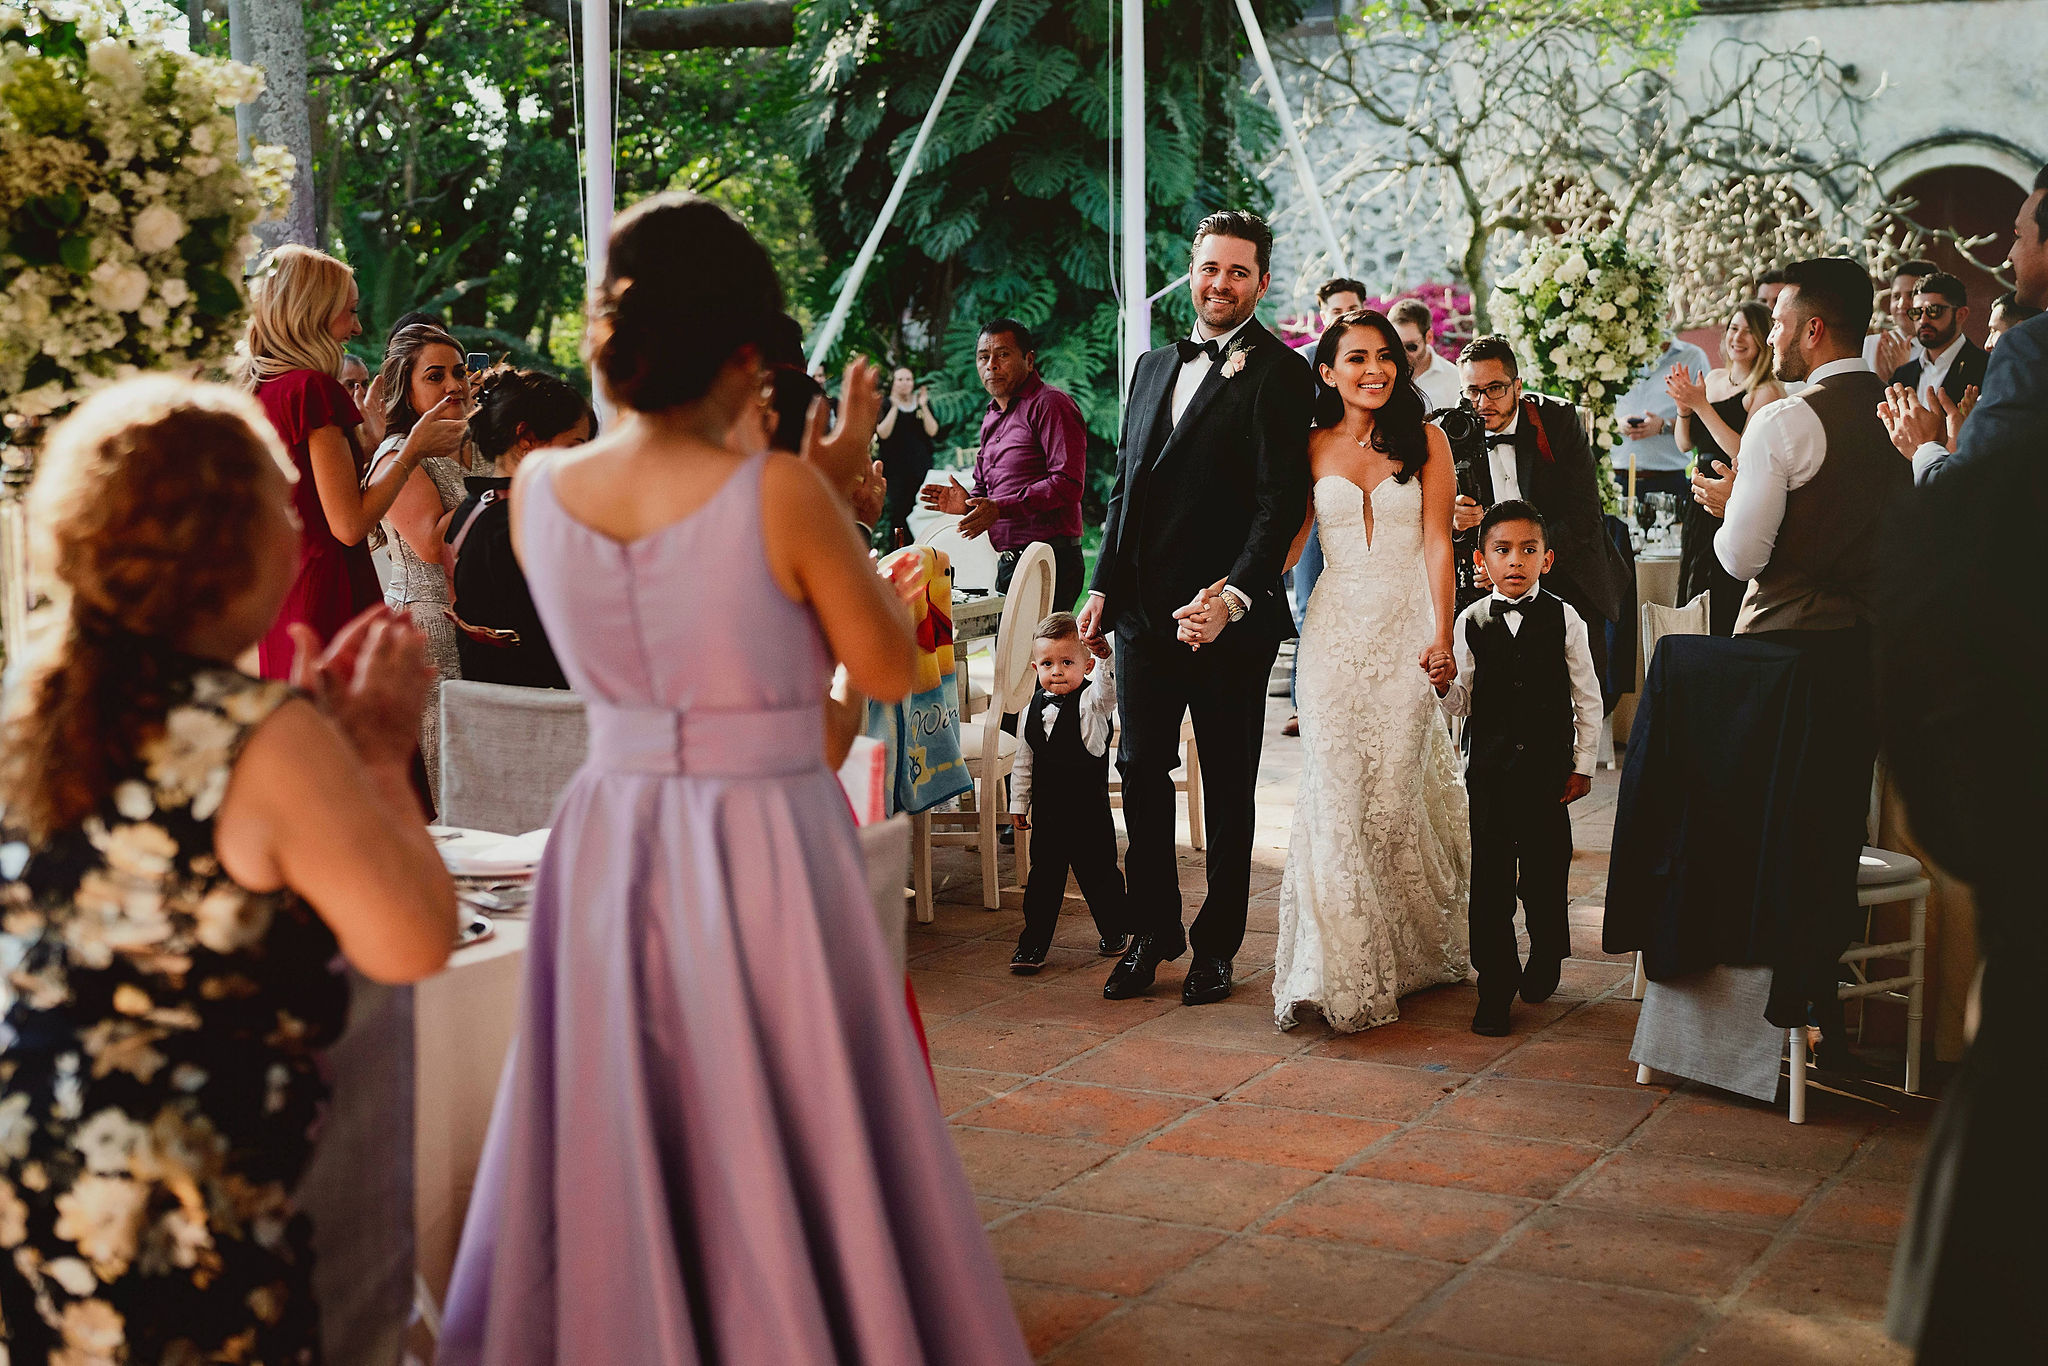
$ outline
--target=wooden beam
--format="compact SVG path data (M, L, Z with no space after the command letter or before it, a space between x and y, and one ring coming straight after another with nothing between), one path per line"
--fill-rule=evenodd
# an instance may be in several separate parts
M795 42L794 0L729 0L725 3L682 8L626 9L614 45L621 51L676 51L715 48L787 47ZM574 9L574 22L581 24L581 0L523 0L524 9L557 23L569 23Z

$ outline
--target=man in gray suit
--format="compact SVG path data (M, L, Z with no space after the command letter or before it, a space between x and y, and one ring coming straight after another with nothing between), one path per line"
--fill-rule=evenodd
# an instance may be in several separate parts
M1964 420L1955 417L1953 433L1947 405L1931 408L1902 386L1894 385L1880 409L1894 445L1912 461L1916 483L1923 483L1995 451L2018 447L2039 451L2048 439L2048 315L2038 315L2004 333L1990 357L1980 399ZM2015 272L2017 300L2034 308L2048 307L2048 166L2043 166L2019 212L2009 261Z

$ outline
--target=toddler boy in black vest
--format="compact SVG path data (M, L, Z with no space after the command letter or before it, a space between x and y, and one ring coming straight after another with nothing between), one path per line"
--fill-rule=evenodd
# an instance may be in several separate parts
M1567 908L1572 839L1567 806L1589 793L1603 707L1586 624L1573 607L1539 587L1552 562L1542 515L1526 501L1508 500L1493 504L1482 521L1475 559L1492 582L1492 593L1467 607L1456 622L1452 660L1455 676L1439 662L1431 678L1447 714L1465 717L1472 865L1468 918L1471 961L1478 974L1479 1001L1472 1032L1493 1037L1507 1035L1512 999L1538 1003L1555 992L1570 944ZM1513 919L1519 897L1530 937L1530 960L1522 966Z
M1041 969L1054 936L1071 868L1098 928L1100 952L1107 957L1124 953L1127 929L1126 886L1118 865L1116 839L1108 796L1108 741L1117 703L1111 665L1106 655L1099 661L1082 640L1074 614L1060 611L1045 618L1037 627L1032 659L1039 686L1018 723L1019 742L1011 774L1012 808L1023 813L1014 823L1031 834L1031 866L1024 897L1025 924L1011 962L1012 973L1031 976Z

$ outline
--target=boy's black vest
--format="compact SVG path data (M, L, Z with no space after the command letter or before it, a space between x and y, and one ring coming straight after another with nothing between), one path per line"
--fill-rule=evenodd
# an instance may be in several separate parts
M1563 602L1548 592L1541 592L1522 609L1519 632L1510 632L1498 598L1491 598L1461 625L1474 659L1471 707L1467 725L1471 769L1489 775L1524 775L1545 780L1567 774L1573 769L1574 721L1569 669L1565 653L1565 623Z
M1079 719L1080 703L1091 683L1086 684L1061 698L1038 688L1022 719L1019 736L1031 747L1034 806L1044 811L1043 796L1054 796L1056 803L1100 800L1107 804L1107 754L1091 755L1083 739ZM1043 717L1048 706L1057 712L1051 735L1046 734Z

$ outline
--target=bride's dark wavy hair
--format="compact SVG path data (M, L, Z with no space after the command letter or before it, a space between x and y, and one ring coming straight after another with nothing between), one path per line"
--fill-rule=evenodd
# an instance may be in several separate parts
M1393 479L1402 484L1421 470L1428 457L1428 445L1424 429L1427 410L1423 396L1413 382L1412 368L1397 330L1389 318L1377 310L1363 309L1340 315L1323 334L1314 357L1319 388L1314 413L1317 428L1331 428L1341 424L1345 406L1339 391L1322 381L1322 368L1333 367L1347 331L1364 326L1378 331L1392 351L1397 371L1396 380L1387 402L1375 414L1371 447L1398 463Z

